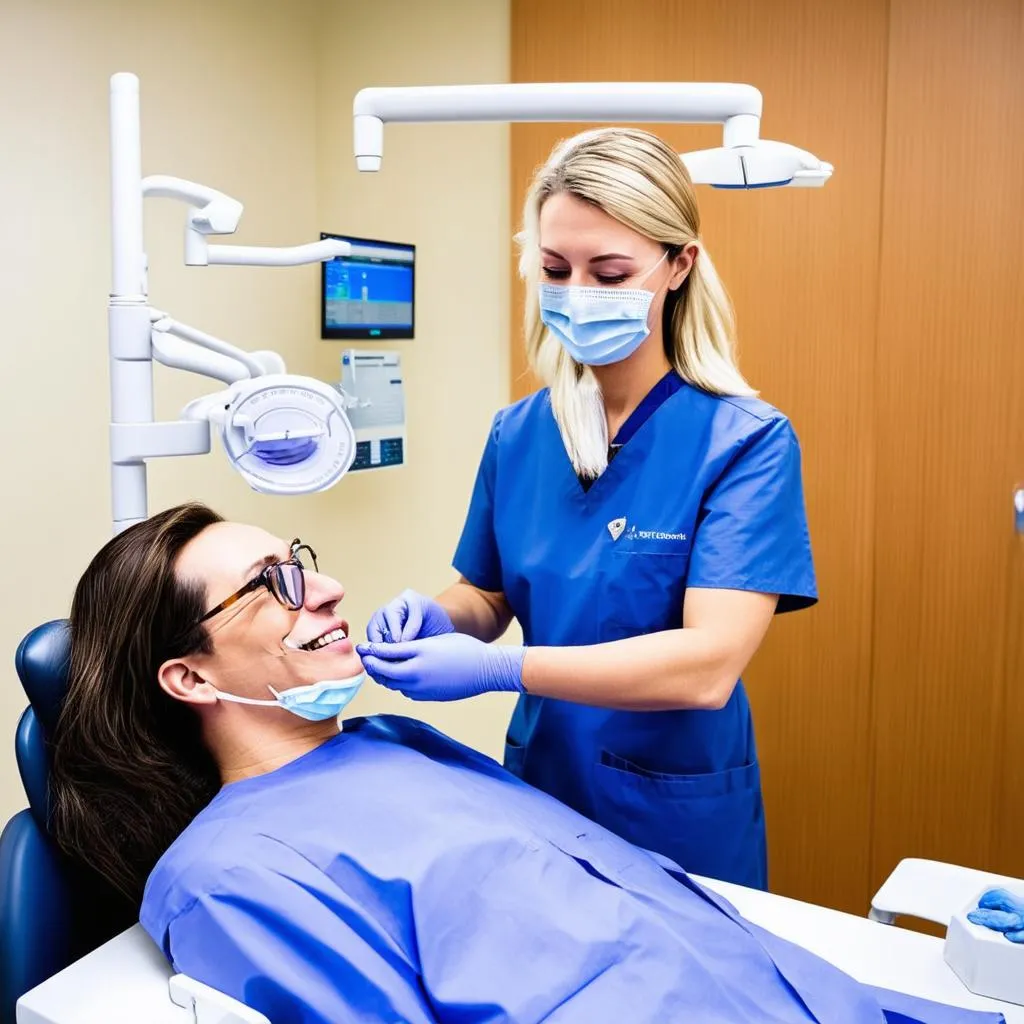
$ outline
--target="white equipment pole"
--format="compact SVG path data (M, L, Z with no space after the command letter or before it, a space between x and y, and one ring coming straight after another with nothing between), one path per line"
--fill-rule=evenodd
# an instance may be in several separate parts
M143 244L141 151L138 78L132 74L118 73L111 80L112 287L109 304L109 332L112 447L116 424L153 422L153 391L149 317L147 310L145 258ZM112 462L111 474L114 532L146 516L147 494L147 470L143 459Z
M211 421L214 410L233 444L231 459L253 487L274 493L305 493L331 485L347 470L354 441L341 398L320 382L286 373L283 360L274 352L248 353L149 307L143 232L143 204L146 196L177 199L190 205L185 234L185 262L189 265L229 264L289 267L351 254L350 243L329 239L293 247L209 246L207 235L234 233L244 208L240 202L212 188L170 176L142 177L139 82L133 73L118 73L111 77L111 169L112 281L108 316L111 402L110 445L113 527L115 534L147 517L147 459L207 453L211 448ZM306 467L262 467L236 439L250 440L238 423L225 421L224 406L233 403L248 410L258 405L262 414L273 412L276 434L299 436L316 415L324 419L324 443ZM154 422L153 358L166 365L205 375L236 386L189 407L178 421ZM259 440L261 431L251 428L252 441ZM254 382L248 390L239 389L244 382Z

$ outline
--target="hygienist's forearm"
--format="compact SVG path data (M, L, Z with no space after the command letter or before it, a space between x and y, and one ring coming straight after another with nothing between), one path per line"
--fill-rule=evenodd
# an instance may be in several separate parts
M639 711L678 709L718 709L728 701L744 665L738 665L734 651L725 648L721 640L703 630L682 628L583 647L532 647L527 650L523 665L523 682L527 693L596 706Z
M437 597L438 603L445 609L457 631L473 636L485 642L492 642L502 636L509 626L512 616L503 595L485 592L465 581L458 581Z

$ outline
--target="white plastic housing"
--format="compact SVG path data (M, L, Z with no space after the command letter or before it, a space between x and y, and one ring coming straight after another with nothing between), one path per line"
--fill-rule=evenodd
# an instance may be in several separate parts
M224 392L195 401L184 410L183 417L210 421L218 427L225 452L250 487L262 493L285 495L305 494L325 490L334 485L351 466L355 457L356 439L341 397L334 388L316 379L292 375L268 375L240 382ZM316 438L315 452L302 462L292 465L268 465L252 451L256 441L272 441L288 437Z
M944 959L968 989L978 995L1017 1004L1024 1005L1024 945L1010 942L1002 933L970 922L966 915L977 908L979 899L990 886L977 892L974 898L950 919L944 947ZM1024 886L1019 884L1002 886L1024 900Z
M747 189L785 186L820 187L831 177L833 167L809 153L789 144L766 140L760 140L751 146L726 147L683 153L681 157L694 184L705 184L721 188Z

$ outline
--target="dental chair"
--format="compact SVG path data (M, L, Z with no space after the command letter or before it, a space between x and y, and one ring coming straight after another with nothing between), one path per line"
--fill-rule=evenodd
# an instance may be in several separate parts
M16 654L16 670L30 702L16 729L16 757L30 806L13 817L0 836L0 1024L271 1024L261 1013L185 975L176 974L137 922L137 910L87 867L74 863L61 854L48 832L49 741L65 692L70 637L66 620L39 625L24 638ZM937 939L870 924L866 920L759 891L702 878L701 882L730 899L750 920L812 950L866 982L964 1006L968 994L943 961ZM929 861L904 860L872 901L871 918L888 924L907 914L948 924L951 913L983 882L996 882L996 877ZM983 1003L977 1008L1002 1009L1010 1020L1024 1022L1012 1006Z
M0 837L0 1024L53 1021L64 1007L77 1000L75 1019L155 1021L152 1005L144 1009L127 990L119 1001L86 993L74 982L64 992L54 985L46 1000L16 1009L19 998L87 954L124 965L124 989L131 990L129 972L138 980L157 980L167 994L165 1019L188 1024L269 1024L264 1016L184 975L173 975L160 953L137 924L137 908L89 868L63 855L48 832L49 741L66 691L70 638L67 620L55 620L35 628L20 643L15 658L17 674L30 701L16 728L15 748L18 768L30 805L9 820Z
M49 757L48 740L57 718L65 687L69 642L67 623L61 619L35 628L20 644L16 654L16 670L30 702L17 725L15 744L17 763L30 806L11 818L0 837L0 1024L15 1024L15 1004L22 994L134 922L133 909L96 874L64 857L48 833L48 789Z

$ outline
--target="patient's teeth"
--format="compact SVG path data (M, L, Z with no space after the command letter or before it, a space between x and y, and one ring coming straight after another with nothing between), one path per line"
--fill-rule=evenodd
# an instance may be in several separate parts
M314 651L322 648L340 639L347 638L347 634L344 629L338 628L327 633L318 638L301 645L297 645L287 640L285 641L288 646L309 651Z

